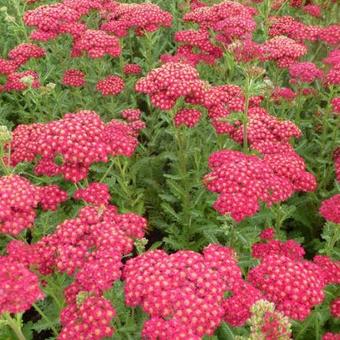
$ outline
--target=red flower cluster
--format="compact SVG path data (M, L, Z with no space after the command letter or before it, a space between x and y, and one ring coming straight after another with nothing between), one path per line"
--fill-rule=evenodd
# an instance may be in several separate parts
M114 330L111 326L111 320L116 314L116 313L110 302L102 297L91 296L86 298L83 302L79 303L79 305L75 304L65 308L61 314L61 323L63 327L62 331L58 336L58 340L67 340L77 338L84 339L99 340L106 337L112 337Z
M290 121L281 121L275 117L268 114L264 109L257 107L253 107L248 110L247 138L250 145L256 149L256 146L265 143L287 145L287 149L290 149L289 140L293 137L300 137L301 133L300 129L295 124ZM240 122L236 122L235 124L230 126L229 131L230 136L237 142L241 144L243 141L243 124ZM268 153L259 148L262 153Z
M327 284L334 284L339 285L340 283L340 261L332 261L328 256L324 256L318 255L314 257L313 262L318 265L323 272Z
M80 37L75 39L72 50L72 56L75 57L81 56L83 52L86 52L90 58L101 58L106 54L112 57L118 57L121 53L121 48L118 39L114 36L110 35L103 31L99 30L92 30L88 29L80 35Z
M53 211L57 209L59 205L60 204L68 199L68 196L66 192L62 190L56 185L47 185L49 186L44 186L39 188L40 194L40 203L43 210L51 210Z
M11 175L9 176L4 176L0 178L0 232L12 235L17 235L23 230L32 226L34 222L36 214L36 209L39 203L41 204L44 210L55 210L59 204L67 199L67 194L56 186L37 187L32 184L26 179L18 175ZM44 196L47 194L51 195L48 197Z
M328 332L324 334L322 338L322 340L340 340L340 333L334 333Z
M9 256L0 257L0 314L5 313L22 313L29 309L35 301L42 299L44 296L41 290L40 290L38 277L27 269L20 261L15 261Z
M204 103L204 107L208 110L208 116L212 121L213 125L218 133L228 133L231 126L230 124L223 124L226 123L219 120L226 117L233 112L240 112L244 110L245 106L245 101L244 96L240 87L233 85L220 85L218 86L213 86L207 89L205 93Z
M77 22L83 14L69 7L62 3L58 3L56 4L44 5L37 8L33 10L30 10L25 13L23 18L24 22L27 26L35 27L35 30L31 33L31 39L45 41L55 38L60 34L69 33L73 31Z
M336 46L339 45L340 41L340 24L334 24L327 27L324 27L319 33L319 39L327 43L327 44Z
M285 87L275 87L273 91L271 97L274 102L279 102L282 100L288 101L292 101L295 99L296 95L296 94L292 89Z
M340 224L340 194L338 194L328 199L323 201L320 208L320 213L326 220L331 222Z
M325 63L330 65L331 67L329 71L326 76L326 84L329 85L339 85L340 83L340 49L336 49L332 51L331 51L328 56L324 60Z
M109 186L103 183L91 182L88 187L84 189L79 189L74 193L73 197L78 200L82 199L83 200L88 203L100 206L101 205L106 205L109 203L110 199Z
M113 120L107 124L101 121L100 117L93 111L80 111L77 113L69 113L65 115L63 119L43 124L19 125L13 132L13 138L11 144L11 162L15 165L21 162L33 162L39 154L40 158L35 169L36 173L50 176L63 175L65 179L75 182L79 181L87 176L91 164L97 162L107 162L109 156L123 155L128 157L132 155L138 143L136 137L137 131L132 127L125 123Z
M270 240L274 239L275 234L275 230L272 228L267 228L265 229L261 232L259 236L261 240L266 240L270 241Z
M9 51L8 56L9 59L4 59L0 58L0 75L2 74L6 76L6 81L3 87L0 84L0 91L21 91L25 90L29 87L36 88L40 87L40 83L38 74L31 70L27 70L22 72L18 72L18 69L25 64L32 58L40 58L45 56L45 50L38 46L30 43L22 43Z
M96 86L97 91L101 92L103 96L116 95L117 95L123 91L124 87L124 83L123 79L118 76L109 76L99 81L98 82Z
M321 17L321 7L317 5L313 4L308 4L303 7L303 11L308 14L314 17L319 18Z
M10 73L7 77L6 81L3 88L6 91L23 91L29 88L29 87L34 88L39 88L41 84L40 83L38 74L34 71L29 70L27 71Z
M130 4L120 4L107 16L107 22L100 26L102 30L113 33L120 37L127 36L129 29L134 29L137 35L142 35L146 32L153 32L157 30L161 27L170 27L172 23L172 14L162 10L158 5L150 3Z
M233 219L240 221L246 217L254 215L259 209L259 201L265 202L269 205L285 200L291 196L293 192L292 184L286 178L276 175L271 167L263 160L255 156L249 156L237 151L223 150L212 154L209 159L209 165L212 170L212 172L205 176L204 180L207 186L208 190L219 193L220 195L214 204L214 208L221 214L230 214Z
M140 65L136 64L125 64L123 68L123 70L124 74L129 75L139 75L142 71L142 69Z
M199 24L201 29L211 29L218 33L216 38L220 41L228 44L237 39L250 39L252 34L256 27L256 24L253 18L256 12L252 7L248 7L237 2L225 1L210 7L208 6L197 8L183 16L185 21L193 22Z
M300 62L292 64L289 67L289 72L290 76L296 80L307 83L310 83L319 78L319 79L323 77L323 72L319 69L318 69L314 63L308 62Z
M284 68L288 67L294 63L301 57L307 53L307 49L306 46L291 39L287 37L283 36L276 36L263 43L260 48L262 53L259 58L263 61L267 61L270 60L275 61L279 68Z
M233 54L235 59L239 62L249 62L255 59L258 59L261 53L261 49L260 47L261 45L249 39L248 40L240 41L235 42L229 45L228 48Z
M8 60L0 58L0 75L7 75L15 72L17 68L17 66L14 61L10 60Z
M121 112L121 116L126 120L129 122L139 121L142 113L139 109L126 109Z
M262 291L265 299L275 303L277 310L282 312L287 316L293 319L302 320L308 316L314 306L321 303L324 298L324 294L323 289L325 285L325 281L322 270L316 264L302 259L297 260L281 255L268 255L262 259L260 264L249 271L248 279L254 286Z
M276 17L270 17L271 23L269 33L272 36L285 36L289 38L293 39L297 41L302 41L306 40L311 41L315 41L318 39L320 31L321 31L321 27L309 25L306 25L303 23L290 16L280 16Z
M62 83L66 86L77 87L82 87L85 83L85 75L82 71L75 69L70 69L66 71L65 70L63 77Z
M256 243L252 245L252 256L256 258L261 259L269 255L278 255L287 257L293 260L300 260L304 258L305 252L303 248L299 243L294 240L289 240L285 242L278 240L270 239L265 242ZM269 236L274 237L274 233L272 231Z
M80 13L82 15L88 15L91 10L95 10L100 11L100 13L104 18L108 11L109 12L113 11L118 5L119 4L115 1L107 0L64 0L63 3L65 5Z
M340 298L336 298L338 299L333 300L330 307L331 313L334 317L339 318L340 318Z
M178 98L184 97L187 102L203 102L205 87L204 81L200 80L199 75L196 69L190 65L170 62L149 72L147 76L139 79L136 85L136 91L148 94L150 97L153 105L163 110L170 110L175 104Z
M198 339L205 335L212 335L214 331L222 320L226 312L223 307L224 292L237 286L242 282L240 269L236 266L233 250L216 245L210 245L204 249L203 255L190 251L180 251L169 256L162 250L150 251L128 261L124 267L123 276L126 282L125 289L126 303L130 306L142 305L143 309L152 317L144 324L143 336L147 338L169 339L178 338ZM234 306L234 310L244 309L244 306Z
M190 128L194 127L199 121L201 117L201 112L197 110L193 109L183 109L176 113L176 114L174 118L174 122L176 127L179 127L181 124Z
M243 326L250 317L250 309L253 305L255 303L262 298L262 293L257 289L250 284L246 282L239 282L232 290L232 296L227 299L223 302L223 306L225 313L224 320L233 326Z
M339 114L340 114L340 97L336 97L338 98L333 98L331 102L333 112Z
M14 61L17 67L18 67L26 63L32 58L40 58L45 56L45 50L42 48L36 45L29 43L22 43L11 50L8 54L9 59Z
M212 64L218 59L222 56L222 50L218 47L211 43L210 38L209 32L205 29L201 29L197 31L193 30L178 31L175 35L175 42L182 44L178 48L174 56L165 55L161 56L161 60L166 62L173 61L182 61L190 64L194 66L200 62L204 62L208 64Z

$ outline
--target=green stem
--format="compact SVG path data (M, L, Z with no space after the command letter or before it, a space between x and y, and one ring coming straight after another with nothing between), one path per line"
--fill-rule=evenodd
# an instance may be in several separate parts
M21 340L26 340L26 339L21 329L21 315L19 315L17 320L13 319L8 312L4 314L4 319L5 319L8 325L12 330L15 334L18 339Z
M110 166L108 168L102 177L99 182L102 183L107 176L109 174L113 167L114 163L114 159L112 159L111 162Z
M120 158L117 157L115 160L115 163L119 170L121 178L121 186L123 190L129 199L130 199L131 195L129 190L127 181L126 180L126 166L122 166L120 159Z
M56 329L53 325L51 321L41 309L35 304L33 304L34 309L39 313L41 317L47 321L55 336L57 337L58 335L58 331Z
M179 173L181 178L182 184L185 194L183 197L183 205L184 221L185 225L189 227L189 223L190 201L189 190L186 177L188 172L187 165L187 155L186 151L187 149L186 136L183 136L178 128L174 127L175 131L175 136L177 144L177 151L179 163Z

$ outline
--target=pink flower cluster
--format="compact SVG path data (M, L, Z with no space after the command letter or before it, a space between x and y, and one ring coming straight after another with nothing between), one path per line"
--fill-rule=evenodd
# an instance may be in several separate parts
M77 22L80 18L82 14L76 10L69 7L62 3L55 4L45 5L36 8L36 9L26 11L23 18L25 24L35 28L30 37L35 40L46 41L57 37L58 35L73 32L75 28Z
M115 76L111 75L101 80L99 80L96 86L97 91L102 92L100 93L104 96L114 95L117 95L123 91L124 87L124 83L123 79L118 76Z
M340 97L335 97L337 98L333 98L331 102L333 112L337 114L340 114Z
M239 282L232 290L232 295L228 298L224 300L223 304L224 312L225 312L224 321L225 321L235 327L243 326L250 316L250 310L251 306L259 300L263 298L262 292L247 282Z
M160 59L164 62L183 62L188 63L194 66L201 62L209 64L214 64L216 60L222 57L222 48L213 43L213 37L212 32L216 33L216 40L224 44L229 44L235 40L250 40L253 32L256 28L256 24L253 18L255 12L253 8L231 1L225 1L218 4L212 5L210 7L200 3L191 7L191 11L184 15L184 21L197 23L200 26L198 30L191 29L187 30L179 31L175 34L175 42L181 43L174 56L168 55L163 55Z
M39 280L37 276L26 268L25 265L18 261L13 260L10 256L0 256L0 313L22 313L29 309L36 301L44 298L44 295L40 289L39 284Z
M308 4L303 7L303 11L308 14L314 17L319 18L320 18L322 14L321 7L315 4Z
M44 210L56 210L59 204L67 199L67 193L61 190L58 186L54 185L42 187L39 187L32 184L26 179L18 175L9 175L0 178L0 232L16 236L23 230L32 226L36 216L36 209L40 203Z
M336 298L338 299L333 300L330 307L331 312L332 316L337 317L335 318L340 318L340 298Z
M285 87L275 87L272 93L271 98L274 102L278 103L282 101L282 100L287 101L289 102L294 100L296 98L296 94L292 89Z
M278 255L287 257L293 260L299 260L304 258L305 252L303 248L299 243L294 240L289 240L284 242L282 241L273 239L275 234L273 229L267 229L262 232L260 236L266 242L259 242L252 245L252 256L256 258L261 259L269 255ZM266 234L270 233L270 235ZM270 236L270 238L267 237Z
M239 39L243 40L251 38L252 34L256 27L256 24L253 18L256 12L252 7L248 7L237 2L225 1L218 4L215 4L210 7L206 6L195 9L184 15L184 21L197 23L201 29L211 29L217 32L217 40L227 44L231 43L234 39Z
M323 290L325 285L325 280L322 270L316 264L302 259L296 260L286 256L277 254L267 254L261 259L261 263L248 273L248 280L264 294L264 298L275 303L277 310L282 312L287 316L293 319L302 320L308 316L314 306L321 303L324 298L324 294Z
M2 87L0 84L0 91L21 91L26 90L30 85L32 88L36 88L40 87L40 83L38 74L31 70L27 70L22 72L18 72L18 69L25 64L32 58L41 58L45 56L45 50L38 46L30 43L22 43L17 46L8 52L8 59L4 59L0 58L0 75L5 75L6 79L5 83Z
M323 201L320 208L320 214L328 221L335 223L340 224L340 194L337 194L332 197L328 199Z
M322 340L340 340L340 333L334 333L328 332L324 334L322 338Z
M300 62L292 64L289 67L289 73L291 77L295 80L300 81L306 83L311 83L315 80L317 79L321 79L323 76L323 72L319 69L318 69L314 63L308 62Z
M66 86L77 87L82 87L85 83L85 75L82 71L75 69L70 69L66 71L65 70L63 77L62 83Z
M115 331L111 326L111 319L117 314L109 301L102 297L90 296L78 304L75 304L65 308L61 314L61 323L63 327L62 331L58 336L58 340L69 340L78 337L81 339L99 340L106 337L111 337Z
M127 36L129 30L134 29L137 35L142 35L146 32L153 32L157 30L161 27L170 27L172 23L172 14L162 10L158 5L150 3L130 4L126 4L120 3L107 17L107 22L100 26L102 30L112 33L119 37Z
M328 56L324 59L324 63L325 63L331 66L327 74L325 79L326 85L339 85L340 83L340 49L336 49L332 51L331 51Z
M138 64L125 64L123 68L123 70L124 74L129 75L139 75L142 71L142 69L140 65Z
M169 62L160 67L153 70L147 74L147 76L138 80L135 87L137 92L145 93L149 95L154 106L163 110L170 110L175 104L180 97L184 97L187 102L194 103L199 103L204 99L205 85L204 83L199 77L197 70L193 67L186 64Z
M121 114L122 117L129 122L139 121L141 117L142 112L138 109L126 109L122 111Z
M190 128L194 127L199 121L201 117L201 112L197 110L193 109L183 109L179 111L175 114L174 121L176 127L183 125Z
M214 204L214 208L221 214L230 214L237 221L241 221L246 217L254 215L258 210L260 201L264 202L268 205L286 200L296 191L311 191L315 190L315 179L312 175L305 171L305 166L304 162L294 151L290 152L286 147L282 148L278 147L280 153L267 153L263 159L256 156L249 156L237 151L225 150L213 153L209 159L209 165L212 170L212 172L205 176L204 181L209 190L220 194L217 200ZM269 148L265 152L275 152L275 144L269 144Z
M109 203L110 199L109 186L103 183L91 182L86 189L79 189L74 193L73 197L78 200L82 199L86 202L91 204L100 206L101 205L106 205Z
M324 42L329 45L334 46L338 45L340 41L340 24L334 24L324 27L317 26L311 25L307 25L290 16L280 16L276 17L271 17L271 25L268 33L272 36L281 36L283 35L295 40L301 42L305 40L312 41L320 40ZM318 15L318 8L313 7L307 8L307 9L316 16Z
M270 60L276 62L277 66L281 68L286 68L293 64L301 57L307 53L307 49L306 46L287 37L283 36L275 36L262 44L260 48L262 53L259 58L263 61L268 61Z
M339 285L340 283L340 261L332 261L328 256L324 256L318 255L313 258L313 262L318 265L321 270L322 270L327 284L332 284Z
M333 24L331 25L323 28L319 33L319 39L328 44L332 46L336 46L339 45L340 41L340 24Z
M79 38L75 39L72 50L72 56L75 57L81 56L83 52L87 53L90 58L101 58L105 55L108 55L112 57L118 57L121 53L121 49L119 41L117 37L110 35L103 31L99 30L94 30L88 29L82 33Z
M251 304L261 296L260 292L246 284L241 277L241 272L236 263L233 250L217 245L210 245L204 249L202 255L191 251L179 251L174 254L168 255L162 250L150 251L128 261L123 269L123 277L126 283L125 288L126 303L130 306L135 307L141 305L146 313L150 314L150 318L144 325L142 335L149 339L172 339L176 338L199 339L205 335L211 335L223 319L237 325L244 324L250 315L249 311ZM234 295L229 298L225 298L223 293L230 289ZM249 297L249 289L254 294Z
M165 55L167 54L161 56L161 60L164 62L169 62L171 61L176 62L180 61L185 62L194 66L201 62L204 62L208 64L213 64L217 59L221 58L222 54L222 50L218 47L211 43L210 38L211 40L208 30L204 29L197 30L199 31L192 30L178 31L175 35L175 42L181 43L177 50L175 56Z
M38 46L33 44L27 43L22 43L17 46L8 52L8 59L4 59L0 58L0 74L8 75L15 72L18 68L27 63L30 59L35 58L40 58L45 56L45 50Z
M60 204L68 199L68 194L64 191L59 188L59 186L55 185L46 185L48 186L39 187L40 197L40 204L43 210L53 210L51 211L57 210L57 209L59 205Z
M230 214L233 219L240 221L246 217L254 215L259 209L259 201L265 202L269 205L285 200L291 196L293 192L292 184L286 178L276 175L272 168L264 161L256 156L249 156L237 151L226 150L222 150L211 155L209 159L209 166L213 171L204 177L204 181L209 190L220 194L213 207L221 214Z
M91 164L97 162L107 162L109 156L123 155L130 158L138 144L136 137L137 130L132 127L128 124L115 120L105 124L94 111L79 111L79 112L66 114L62 119L44 124L19 125L13 132L13 138L11 144L11 163L15 165L21 162L32 162L40 155L35 171L39 175L44 175L51 176L62 175L64 178L73 182L77 182L83 179L87 176Z
M42 48L36 45L29 43L22 43L11 50L9 51L8 56L10 60L12 60L17 67L21 66L27 63L30 59L35 58L37 59L45 56L45 50Z
M41 84L40 83L39 76L36 72L31 70L26 70L28 71L19 72L15 72L8 75L5 83L3 87L3 90L8 92L13 91L23 91L29 88L30 87L36 89L34 88L39 88Z
M285 36L291 39L301 42L306 40L311 41L316 41L322 28L317 26L307 25L290 16L278 16L270 18L271 22L269 33L272 36Z

